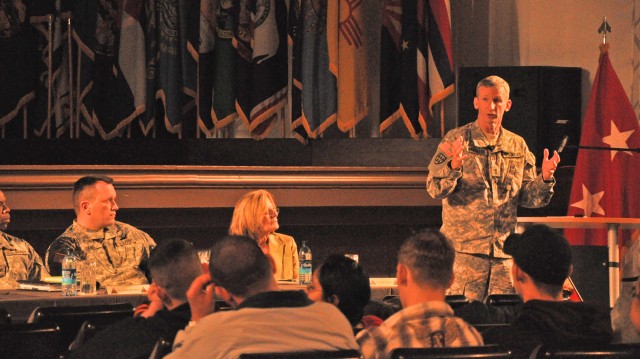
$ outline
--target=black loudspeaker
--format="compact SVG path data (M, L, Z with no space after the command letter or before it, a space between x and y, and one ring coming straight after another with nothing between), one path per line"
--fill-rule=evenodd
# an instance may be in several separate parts
M523 67L463 67L459 69L457 92L458 98L458 125L463 125L476 120L477 112L472 105L477 83L486 76L497 75L506 80L510 86L510 98L513 104L509 112L505 113L502 123L503 127L522 136L536 157L537 165L541 164L544 147L551 151L557 150L564 136L568 136L568 143L578 145L581 131L581 68L567 67L552 67L527 66ZM566 148L561 154L561 166L575 165L577 153Z

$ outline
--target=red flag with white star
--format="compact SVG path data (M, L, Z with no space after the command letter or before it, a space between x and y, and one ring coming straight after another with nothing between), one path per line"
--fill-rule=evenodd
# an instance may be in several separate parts
M619 149L612 150L579 149L569 204L568 216L581 215L588 217L631 218L640 218L640 153L636 151L627 151L623 149L636 149L640 147L640 127L633 108L610 62L608 51L608 45L604 45L600 56L599 65L594 81L583 124L580 146L588 146ZM592 230L566 229L565 234L572 245L607 245L606 230ZM628 231L622 231L621 242L628 238Z

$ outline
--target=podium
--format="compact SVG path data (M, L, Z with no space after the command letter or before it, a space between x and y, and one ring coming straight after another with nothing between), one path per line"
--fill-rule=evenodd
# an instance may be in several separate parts
M544 224L553 228L603 229L607 229L608 262L609 282L609 295L610 307L613 307L619 295L620 284L619 261L618 238L618 229L640 229L640 218L618 218L596 217L578 217L560 216L558 217L518 217L517 223L516 232L521 233L527 224Z

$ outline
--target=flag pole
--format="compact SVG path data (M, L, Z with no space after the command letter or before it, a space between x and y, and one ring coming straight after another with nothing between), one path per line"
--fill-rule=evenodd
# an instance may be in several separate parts
M612 29L608 23L605 15L603 18L603 21L601 25L598 30L599 31L597 32L602 34L602 43L603 45L606 44L606 40L607 32L611 32L613 30Z

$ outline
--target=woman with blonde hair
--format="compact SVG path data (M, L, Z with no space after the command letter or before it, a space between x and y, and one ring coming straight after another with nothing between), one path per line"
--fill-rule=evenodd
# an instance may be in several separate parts
M298 280L298 259L297 246L293 237L274 232L279 228L278 217L279 212L272 194L265 190L256 190L247 193L240 198L235 206L231 223L228 234L246 236L256 240L263 252L273 257L276 268L275 276L277 280Z

